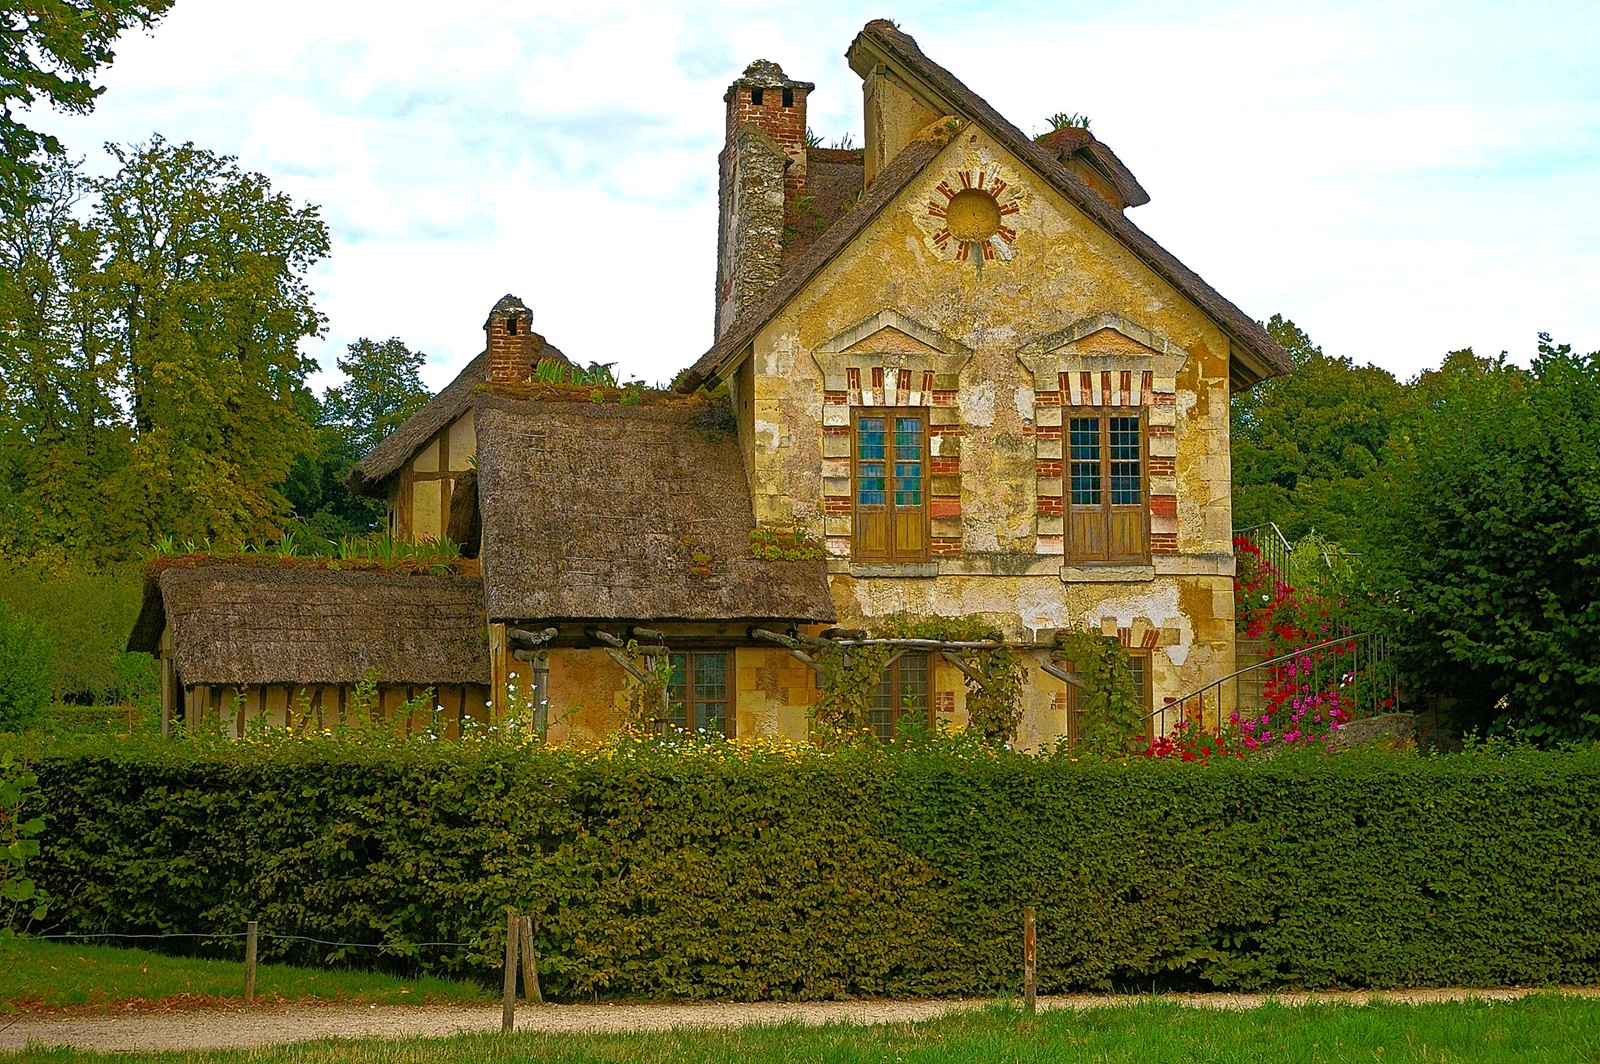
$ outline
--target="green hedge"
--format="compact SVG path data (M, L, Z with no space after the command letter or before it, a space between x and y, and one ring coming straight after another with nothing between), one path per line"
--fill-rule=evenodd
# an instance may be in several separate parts
M625 744L586 754L481 743L376 747L317 741L89 745L34 756L51 818L36 878L59 899L52 914L67 930L142 932L238 929L253 916L268 930L352 941L473 940L474 951L422 950L416 963L435 972L491 974L498 964L505 904L535 913L546 990L556 996L793 998L984 993L1018 988L1022 904L1037 903L1041 988L1485 985L1600 981L1600 751L1476 753L1429 758L1373 753L1209 765L1157 762L1098 764L975 752L739 751L724 744L678 752ZM270 942L269 958L326 962L316 947Z

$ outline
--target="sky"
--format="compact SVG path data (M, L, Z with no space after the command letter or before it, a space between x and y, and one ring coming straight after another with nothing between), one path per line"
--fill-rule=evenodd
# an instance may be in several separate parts
M1082 112L1153 197L1128 216L1252 317L1289 316L1328 352L1410 377L1462 346L1527 362L1542 331L1585 352L1600 349L1600 5L1600 1L1526 3L1046 1L868 4L810 0L806 4L356 0L180 0L153 32L123 37L92 115L34 114L24 120L61 138L93 173L109 168L101 145L163 137L233 156L297 200L318 205L332 233L332 255L311 274L328 331L302 348L328 371L352 340L396 336L429 356L423 379L437 390L481 349L483 317L502 294L516 293L533 309L535 328L577 361L615 362L623 376L664 382L711 344L716 234L716 157L723 141L724 90L752 59L767 58L814 84L808 122L827 143L862 136L860 84L842 54L866 20L886 16L1026 133L1043 132L1053 112Z

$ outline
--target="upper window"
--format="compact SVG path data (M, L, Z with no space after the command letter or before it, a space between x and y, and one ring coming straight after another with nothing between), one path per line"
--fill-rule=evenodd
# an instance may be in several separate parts
M885 670L872 696L869 711L869 722L877 738L887 743L894 738L902 719L909 717L931 725L931 709L929 655L923 652L908 652L893 660Z
M853 474L854 522L853 555L857 560L890 562L927 560L929 556L928 453L927 411L910 409L856 410L853 421Z
M667 686L667 713L657 721L664 730L705 731L733 737L733 718L729 711L730 701L729 672L731 655L725 651L670 654L672 674Z
M1148 560L1148 513L1145 475L1143 414L1123 411L1085 412L1068 418L1068 510L1066 554L1071 562L1144 562Z

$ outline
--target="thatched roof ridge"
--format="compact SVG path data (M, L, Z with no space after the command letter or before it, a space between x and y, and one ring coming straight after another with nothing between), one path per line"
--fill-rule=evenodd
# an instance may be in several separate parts
M495 620L693 621L738 620L831 621L834 617L823 560L765 561L752 558L749 534L754 527L751 498L736 440L701 404L623 405L490 399L478 407L479 493L483 516L482 556L488 615Z
M380 571L334 571L320 568L213 564L169 567L147 573L143 605L127 647L131 650L158 653L162 628L170 626L176 667L185 684L314 684L359 682L370 669L379 682L425 685L489 682L488 651L482 582L476 577Z
M926 57L912 38L884 19L869 21L846 54L854 55L864 44L881 50L900 64L947 104L949 112L974 122L1115 238L1144 264L1210 317L1233 341L1235 383L1242 387L1264 378L1291 372L1294 364L1259 323L1249 317L1135 225L1080 178L1068 171L1052 151L1035 143L939 64ZM678 387L689 391L723 374L769 321L789 303L938 153L931 143L914 141L878 174L858 205L827 230L808 255L780 280L761 301L740 315L720 340L694 363Z
M474 405L475 398L482 392L487 378L487 351L481 352L460 371L454 380L353 466L346 479L348 486L358 494L380 497L385 493L385 481L399 471L415 452ZM545 342L538 357L571 364L569 359L557 347Z

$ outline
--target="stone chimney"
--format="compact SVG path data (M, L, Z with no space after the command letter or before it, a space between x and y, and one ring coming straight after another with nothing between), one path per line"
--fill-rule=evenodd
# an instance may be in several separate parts
M726 144L719 158L719 229L716 334L720 338L742 310L755 302L781 275L784 227L795 201L806 189L806 99L814 84L790 80L776 63L758 59L726 90Z
M544 344L544 339L532 330L532 313L520 299L508 293L493 306L484 325L488 358L487 381L494 383L515 383L527 380Z

